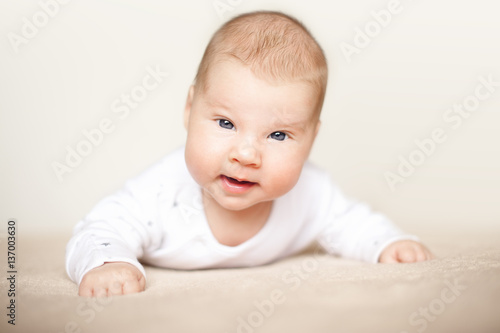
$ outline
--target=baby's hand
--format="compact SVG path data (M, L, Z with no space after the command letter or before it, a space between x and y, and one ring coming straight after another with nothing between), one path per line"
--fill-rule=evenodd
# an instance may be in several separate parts
M379 258L379 263L408 263L424 261L429 260L434 258L433 254L428 250L425 246L418 242L409 240L403 240L401 241L397 241L389 245L384 249Z
M143 275L136 267L131 264L123 262L108 262L87 272L84 276L79 287L79 295L87 297L103 297L115 295L129 294L144 291L145 287L145 279Z

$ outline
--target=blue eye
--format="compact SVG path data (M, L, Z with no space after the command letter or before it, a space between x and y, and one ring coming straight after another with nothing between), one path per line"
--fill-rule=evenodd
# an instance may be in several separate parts
M218 119L219 126L226 129L233 129L234 127L234 125L229 121L224 119L220 119L219 121Z
M271 133L269 137L276 140L280 141L284 141L287 137L288 138L287 134L283 132L278 131L276 132Z

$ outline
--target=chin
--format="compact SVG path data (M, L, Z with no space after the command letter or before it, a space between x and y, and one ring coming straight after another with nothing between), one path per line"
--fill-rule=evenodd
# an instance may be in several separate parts
M222 208L233 211L239 211L244 210L253 206L258 203L252 201L252 202L249 201L242 198L234 197L227 197L223 198L214 198L214 199Z
M223 201L216 200L219 205L225 209L233 211L239 211L244 210L254 205L254 204L249 203L245 203L238 199L232 199L228 200L221 200Z

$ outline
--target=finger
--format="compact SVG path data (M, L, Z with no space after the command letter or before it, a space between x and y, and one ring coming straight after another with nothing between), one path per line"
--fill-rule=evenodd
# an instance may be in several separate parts
M408 263L415 262L416 260L416 254L414 250L406 249L408 250L402 250L398 252L398 261L404 263Z
M395 257L389 256L391 257L387 257L384 261L381 262L385 263L389 263L390 264L395 263L399 263L399 262Z
M86 297L92 297L92 288L87 287L85 284L81 283L79 287L79 296Z
M123 285L123 293L124 295L128 294L137 293L141 291L142 291L138 280L129 280L131 281L126 281Z
M107 297L108 295L108 288L104 287L94 287L93 296L96 297Z
M415 249L417 252L417 261L424 261L434 259L434 256L425 246L421 245Z
M124 285L124 293L136 293L141 292L145 290L145 286L146 282L145 278L142 274L138 274L140 275L139 279L134 281L130 281L130 286Z
M119 282L120 281L115 281L108 290L108 292L109 296L120 295L124 294L123 293L123 283Z
M427 251L424 249L417 249L416 252L416 261L418 262L422 262L428 260L428 251Z
M145 289L146 281L145 277L141 274L141 278L139 280L140 289L142 289L139 291L144 291Z
M398 261L394 253L390 252L391 253L383 253L380 257L379 262L382 263L398 263Z

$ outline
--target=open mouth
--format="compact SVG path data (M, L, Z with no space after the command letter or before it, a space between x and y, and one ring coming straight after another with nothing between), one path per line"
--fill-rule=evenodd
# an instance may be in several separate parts
M247 191L252 187L258 183L243 180L239 180L234 178L223 175L221 175L221 179L223 187L229 192L234 193L243 193Z

